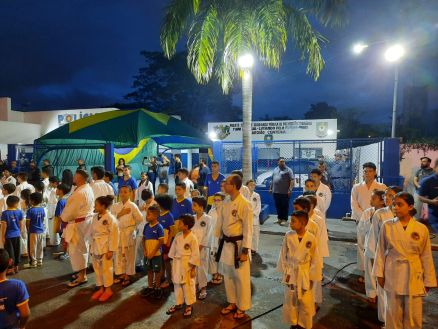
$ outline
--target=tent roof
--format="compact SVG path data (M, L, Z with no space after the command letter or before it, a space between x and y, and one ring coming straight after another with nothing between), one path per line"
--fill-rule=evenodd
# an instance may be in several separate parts
M166 147L179 149L209 147L210 143L204 134L185 122L165 114L152 112L144 109L139 109L135 110L119 110L106 112L97 114L71 122L60 127L35 140L35 144L40 145L65 145L67 149L68 146L95 145L113 143L116 148L129 147L134 147L142 140L146 138L151 138L158 144Z

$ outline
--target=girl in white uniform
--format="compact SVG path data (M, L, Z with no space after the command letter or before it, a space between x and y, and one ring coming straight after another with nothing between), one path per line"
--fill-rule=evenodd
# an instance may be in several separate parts
M170 315L182 308L184 303L186 304L184 311L184 317L189 317L192 315L193 305L196 301L196 268L200 263L199 245L195 235L191 232L191 228L193 228L195 221L194 217L191 215L182 215L179 219L179 228L180 232L176 235L171 247L168 255L172 260L172 281L174 285L174 289L176 304L169 309L166 313Z
M102 302L107 301L113 294L111 287L113 284L113 255L118 250L119 238L119 234L118 223L114 216L110 213L108 209L112 204L115 196L109 195L98 197L95 202L95 210L97 213L93 218L91 226L91 239L90 252L92 255L92 262L96 278L96 285L98 289L91 297L92 300L98 300Z
M212 229L212 221L210 216L205 213L205 210L207 206L207 200L203 197L194 197L192 200L192 209L195 215L195 223L191 231L196 237L198 241L200 252L200 264L197 270L197 283L199 291L198 299L202 300L206 298L207 294L206 290L208 281L208 268L210 252L210 236L213 234Z
M135 203L130 200L132 194L132 190L130 186L122 186L119 191L119 196L121 201L115 204L111 208L111 212L117 218L119 226L120 236L119 247L115 259L115 273L118 277L115 281L115 283L122 283L123 286L127 286L131 283L130 276L135 275L135 267L136 249L135 245L136 237L136 228L143 220L142 214Z
M373 270L373 274L377 277L378 284L385 289L387 297L386 318L385 324L387 329L422 329L422 299L430 288L437 286L436 277L429 236L429 232L426 226L420 223L413 218L416 212L414 205L414 198L410 193L400 192L394 197L394 210L397 217L383 223L380 233Z
M317 242L315 236L305 229L308 221L308 214L304 211L294 211L291 216L291 222L290 226L292 230L287 232L284 238L277 265L277 269L283 276L282 281L284 285L283 319L286 323L290 324L294 327L298 325L304 328L308 329L312 328L312 322L315 311L314 295L312 291L312 287L316 281L320 279L321 275L320 258L318 251Z
M249 180L246 184L250 192L249 199L252 205L253 215L253 226L252 245L251 249L252 253L256 253L258 250L259 239L260 233L260 222L259 217L261 210L261 201L260 196L256 191L255 193L256 184L253 180Z
M209 243L210 247L209 268L209 272L212 276L211 283L218 285L222 283L223 279L219 269L218 263L216 260L216 255L218 248L219 243L218 239L215 234L211 234ZM225 194L221 192L216 192L213 197L213 205L208 214L211 218L212 224L212 231L215 233L218 216L218 208L220 208L222 203L225 198Z

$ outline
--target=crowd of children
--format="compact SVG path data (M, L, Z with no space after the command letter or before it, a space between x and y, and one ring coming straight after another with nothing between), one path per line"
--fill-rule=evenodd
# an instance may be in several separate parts
M246 291L250 291L250 281L240 282L242 272L249 271L251 256L259 251L261 198L252 179L241 186L241 173L237 173L239 184L232 201L227 193L236 180L216 182L211 176L209 186L215 184L214 193L204 188L198 192L190 181L184 168L179 171L179 181L175 185L174 198L170 197L168 184L159 184L155 196L146 175L142 175L141 192L130 174L130 168L125 166L117 189L104 179L113 176L99 167L92 168L92 181L88 181L88 173L81 169L75 175L75 187L60 181L43 170L40 183L29 185L25 174L19 173L16 186L10 179L2 186L0 243L6 251L0 250L0 298L12 288L3 288L6 274L13 275L19 271L22 255L27 257L26 268L42 267L45 245L60 245L58 255L67 258L71 255L73 271L77 272L68 286L74 287L87 282L86 265L90 262L94 269L97 289L90 298L95 301L105 302L111 298L114 284L129 285L134 275L143 268L147 275L147 286L140 291L141 297L159 299L163 296L163 289L173 285L175 304L166 311L170 315L181 309L184 317L191 317L195 301L207 299L207 282L219 286L224 280L229 305L221 311L222 315L233 313L236 319L242 318L250 305L250 297L234 296L229 298L229 291L239 285ZM370 208L364 210L358 223L358 242L362 246L366 293L371 303L378 303L378 317L389 328L421 328L421 299L429 288L437 286L427 228L414 220L413 197L393 185L384 192L375 190L371 193ZM279 255L277 270L281 273L284 286L283 319L294 328L312 328L314 315L323 300L322 289L324 257L329 257L326 211L331 200L318 191L325 189L319 178L319 172L312 170L312 178L305 181L304 194L293 201L290 229L285 235ZM18 307L21 323L25 322L29 314L27 290L23 283L11 281L20 293L12 307ZM233 230L233 218L247 215L251 218L250 223L244 222L235 240L224 244L224 235ZM250 255L241 254L240 265L234 254L238 250L250 250ZM250 204L251 213L236 214ZM86 191L82 204L78 196L80 191ZM228 263L223 261L224 255L231 255ZM3 315L0 308L0 321Z

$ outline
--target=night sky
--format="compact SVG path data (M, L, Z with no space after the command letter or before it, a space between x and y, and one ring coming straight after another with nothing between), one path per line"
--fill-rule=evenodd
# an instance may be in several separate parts
M0 0L0 95L13 98L13 108L30 110L97 107L123 101L123 96L129 92L133 76L142 65L141 50L159 51L159 32L166 0L87 0L64 1L54 0L20 0L12 1ZM370 114L365 121L383 122L389 120L391 112L394 68L383 60L383 50L393 40L401 40L409 51L400 68L400 91L405 86L427 84L429 88L429 109L438 109L438 0L370 0L364 1L350 0L349 23L345 28L336 31L320 29L330 40L323 50L327 65L318 82L314 82L305 72L305 64L300 62L295 52L288 51L279 72L267 70L256 64L255 71L254 100L254 120L267 113L301 118L311 103L326 101L340 109L357 108ZM361 57L355 57L350 50L353 43L359 40L374 44Z

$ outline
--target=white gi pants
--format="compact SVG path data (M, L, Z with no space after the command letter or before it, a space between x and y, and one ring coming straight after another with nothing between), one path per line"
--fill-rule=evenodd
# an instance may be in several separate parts
M21 255L28 255L28 234L27 230L26 225L23 225L23 229L20 232L21 253Z
M214 274L219 273L219 265L217 261L216 263L216 256L215 256L217 251L215 250L210 249L209 266L209 272L210 274Z
M195 278L190 278L188 283L182 284L178 284L174 283L175 303L176 305L180 305L185 303L187 305L191 305L195 303L196 301L196 285Z
M312 329L313 316L315 313L315 307L313 295L312 291L303 291L302 295L300 300L298 300L298 295L296 289L292 290L289 286L284 286L283 320L288 324L294 325L299 325L304 328L308 329Z
M113 258L107 259L106 254L102 255L93 255L92 262L95 273L96 282L96 286L99 287L104 286L105 288L113 285L113 274L114 270L113 265Z
M68 242L68 252L73 271L78 272L87 268L89 255L89 242L87 238L89 234L90 224L91 226L91 220L86 220L79 223L68 223L66 230L73 230L73 237ZM67 227L71 225L76 225L73 229Z
M240 310L245 311L251 308L251 290L250 267L250 263L248 259L247 261L243 262L239 262L239 267L237 270L233 265L229 265L222 263L222 268L224 277L224 281L227 299L227 302L230 303L236 304Z
M131 275L135 275L136 246L132 245L124 248L119 247L115 259L115 274L118 275L124 274Z
M252 242L251 250L256 251L258 251L259 240L260 232L260 225L253 225Z
M364 262L365 276L364 274L365 284L366 296L370 298L375 298L377 295L377 282L376 278L372 275L372 270L373 264L372 259L366 256L364 256Z
M387 299L386 318L385 324L387 329L422 329L422 296L414 296L411 298L412 304L409 304L409 296L405 295L398 295L392 292L386 292ZM410 307L412 308L411 313L413 322L411 326L410 315Z
M30 253L29 255L31 260L31 264L42 263L43 257L43 248L45 237L45 233L37 234L39 233L30 233L29 238L30 249Z
M364 261L364 254L365 238L361 232L359 230L357 233L357 264L358 270L363 271L365 270Z
M136 250L135 265L138 266L143 266L144 264L144 249L143 240L143 236L142 234L138 236L137 235L135 242L135 252Z
M56 246L60 244L60 238L58 233L56 232L54 232L54 222L55 222L54 218L50 218L48 221L49 228L48 228L50 243L50 245L55 246Z
M313 288L312 287L312 292L314 296L314 302L320 304L322 304L322 281L314 281Z
M209 255L209 248L204 247L200 252L200 264L197 268L197 274L196 279L198 286L199 289L206 287L207 287L208 279L208 275Z

